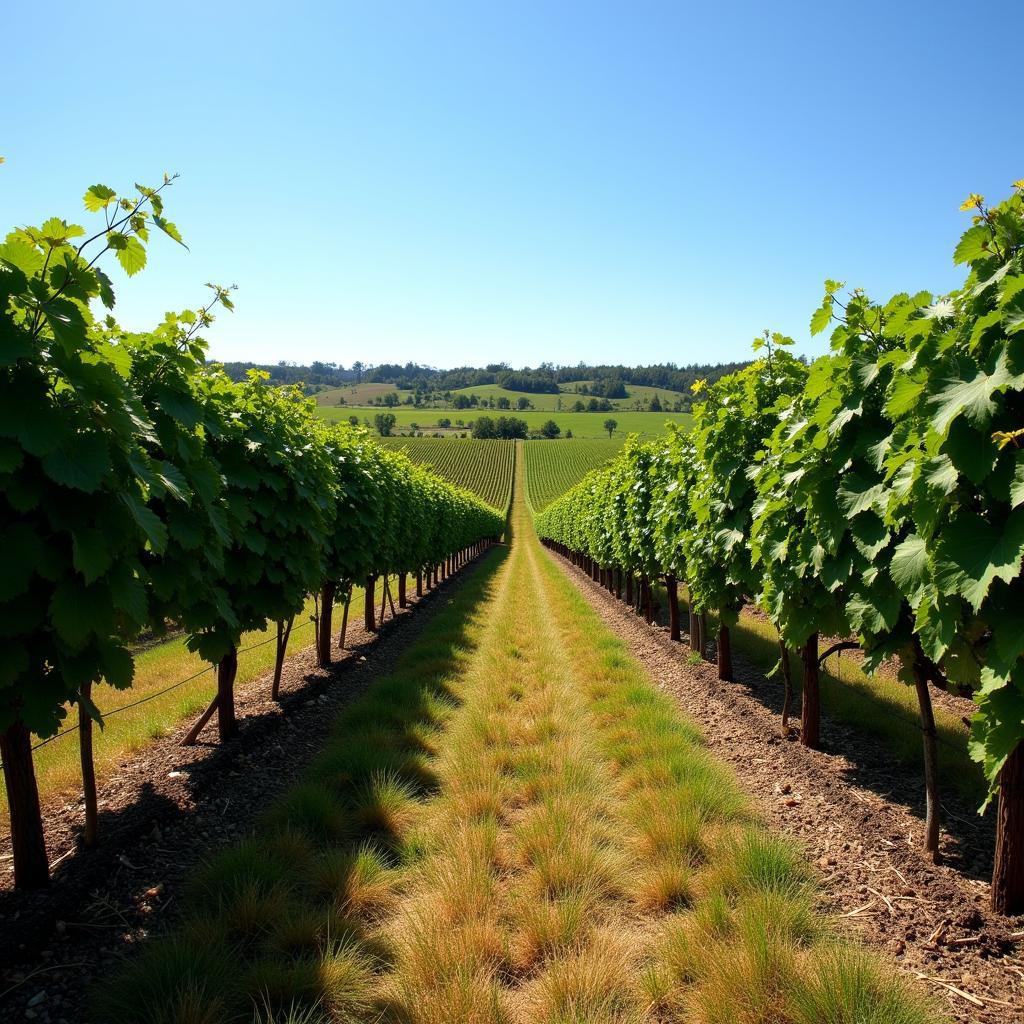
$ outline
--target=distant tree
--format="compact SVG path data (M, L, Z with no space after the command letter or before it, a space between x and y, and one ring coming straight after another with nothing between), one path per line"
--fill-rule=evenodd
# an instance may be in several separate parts
M651 412L662 412L662 405L658 395L656 393L651 400L649 408Z
M358 426L360 422L359 417L355 415L350 415L348 418L348 422L353 426Z
M361 383L362 373L366 365L361 361L357 361L352 364L352 369L356 376L356 384Z
M478 439L492 439L497 436L494 418L487 416L479 416L472 422L472 437Z
M382 399L383 405L390 408L400 404L400 399L397 392L391 391L384 395Z
M451 425L451 420L446 417L442 417L437 420L437 426L440 428L449 428Z
M374 419L374 424L378 432L381 437L390 437L397 419L393 413L377 413Z
M573 437L573 433L571 429L567 429L565 437L567 439L572 439Z
M558 437L561 432L557 423L553 420L549 419L541 426L540 431L541 436L548 439L553 439Z
M625 385L621 378L609 378L604 380L596 381L591 389L592 394L609 398L621 399L627 397Z
M511 408L511 402L509 398L505 396L499 396L497 399L497 408L500 410L507 410Z
M586 405L583 401L578 399L575 402L572 408L572 411L577 412L582 412L586 411Z
M523 411L531 408L531 403L529 399L524 396L520 396L517 400L516 407L518 411Z
M339 396L337 403L339 405L344 405L346 404L346 400L344 396Z
M473 403L471 401L469 397L463 394L459 394L454 397L453 405L455 409L459 409L460 410L470 408Z
M513 417L499 417L494 421L495 429L495 436L499 438L511 439L515 438L524 439L528 436L528 426L525 420Z
M603 427L608 431L609 439L611 439L612 435L619 425L614 418L609 418L604 421Z

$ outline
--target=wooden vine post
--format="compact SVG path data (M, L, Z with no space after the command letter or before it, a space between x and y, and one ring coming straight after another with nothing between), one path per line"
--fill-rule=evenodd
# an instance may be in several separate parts
M367 578L365 589L364 612L364 623L365 629L369 632L376 632L376 622L374 605L375 593L375 585L376 577L371 576Z
M340 650L344 650L349 612L352 594L353 586L350 582L347 588L343 608L342 623L339 635L338 646Z
M83 846L90 849L96 845L98 836L98 806L93 755L93 721L85 709L86 703L91 702L92 682L88 681L82 686L82 698L79 702L79 748L83 787L84 817Z
M217 695L216 699L219 737L223 742L235 735L238 729L235 711L233 689L238 667L238 654L237 649L233 644L226 655L220 660L217 670Z
M406 591L407 581L407 574L403 571L398 574L398 602L399 608L404 609L407 607L407 595Z
M999 775L999 791L996 815L996 842L991 894L992 909L998 913L1010 915L1024 913L1024 816L1021 812L1024 801L1024 743L1019 743L1007 759Z
M321 592L319 614L319 623L317 637L317 663L319 668L326 668L331 665L332 614L336 590L336 583L332 580L323 582Z
M277 633L275 651L275 665L271 691L272 700L278 701L284 661L288 642L294 621L294 615L286 621L281 619L277 623Z
M681 636L680 625L680 615L678 595L678 584L674 575L666 574L665 579L669 616L670 640L679 642Z
M814 749L818 749L820 742L820 688L818 650L818 634L813 632L802 648L803 680L800 743Z
M10 818L15 887L19 889L32 889L46 886L49 882L49 868L31 747L31 735L20 719L10 725L0 736L0 747Z
M717 661L718 679L724 681L733 681L733 669L730 628L725 624L720 622L717 649Z
M924 848L935 864L940 862L939 842L940 838L940 799L938 777L937 733L928 683L929 675L941 675L937 667L927 658L915 634L912 671L918 702L923 744L926 794L926 818Z

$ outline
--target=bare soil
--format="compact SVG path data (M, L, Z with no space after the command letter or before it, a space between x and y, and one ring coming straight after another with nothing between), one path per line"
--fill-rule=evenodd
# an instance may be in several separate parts
M239 734L223 745L218 742L215 717L191 748L179 744L194 719L127 759L99 790L100 845L92 851L81 850L82 806L61 801L43 808L53 878L48 890L26 893L13 890L8 837L0 840L0 1021L32 1021L73 1024L85 1018L87 988L93 979L109 970L131 947L176 917L176 899L191 869L216 849L253 833L255 821L276 795L290 786L325 745L326 735L341 709L391 671L404 649L423 632L476 561L417 600L410 586L409 606L371 635L362 626L362 607L350 611L345 652L334 651L335 663L327 670L318 669L312 647L285 660L280 704L269 699L272 671L235 691ZM335 632L340 626L340 607L335 613Z
M769 825L797 840L821 877L823 911L834 916L840 928L854 933L947 1004L950 1017L963 1024L1004 1024L1024 1021L1024 917L1006 918L989 911L989 885L994 841L992 823L950 796L944 799L942 865L933 865L919 850L924 831L923 779L916 774L898 774L883 743L823 715L823 750L812 751L780 732L782 688L733 650L735 683L719 682L716 665L705 660L692 665L689 644L671 642L666 626L650 625L568 560L549 552L579 587L606 624L622 637L656 682L703 728L710 750L732 766ZM952 694L939 694L939 700L953 708L971 706Z

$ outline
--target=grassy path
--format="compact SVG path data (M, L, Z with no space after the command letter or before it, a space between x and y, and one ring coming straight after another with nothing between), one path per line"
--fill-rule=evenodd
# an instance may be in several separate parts
M938 1019L896 980L859 952L842 946L814 908L814 891L800 854L761 829L728 771L706 753L697 730L661 694L538 544L525 509L519 446L510 551L488 558L385 681L341 716L332 743L305 781L271 809L251 840L226 851L196 875L180 930L154 945L100 995L96 1018L143 1022L252 1019L303 1022L618 1024L657 1022L916 1024Z

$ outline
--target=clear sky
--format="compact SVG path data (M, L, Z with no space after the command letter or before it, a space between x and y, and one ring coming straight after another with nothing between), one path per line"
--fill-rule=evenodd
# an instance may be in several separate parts
M956 208L971 190L999 199L1024 172L1024 140L1019 93L1024 4L1017 2L706 3L603 2L425 3L182 0L166 5L54 0L8 7L0 20L0 226L38 222L50 214L83 220L81 194L94 181L120 188L181 172L166 205L192 251L158 239L145 272L128 282L118 270L118 316L133 329L203 300L205 280L239 284L236 314L220 318L208 335L214 357L260 361L419 362L440 366L491 362L706 362L745 357L751 337L765 327L793 334L811 356L825 347L808 339L807 324L827 275L886 298L893 290L949 290L961 280L949 256L967 217Z

